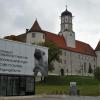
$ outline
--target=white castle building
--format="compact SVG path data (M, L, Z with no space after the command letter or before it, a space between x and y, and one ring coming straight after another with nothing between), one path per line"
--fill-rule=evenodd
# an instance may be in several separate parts
M98 65L100 68L100 39L95 51L89 44L79 41L80 40L75 40L75 32L73 30L72 15L71 11L70 13L67 9L65 11L61 13L61 29L59 33L60 34L55 34L50 32L44 31L46 30L41 29L40 24L39 26L37 19L34 23L30 29L26 29L26 33L16 36L17 40L21 41L22 42L31 43L35 43L44 42L48 40L53 41L62 51L62 55L60 57L61 61L59 62L54 62L54 68L55 68L52 73L60 75L67 75L71 74L78 75L88 75L89 67L94 71L94 70Z

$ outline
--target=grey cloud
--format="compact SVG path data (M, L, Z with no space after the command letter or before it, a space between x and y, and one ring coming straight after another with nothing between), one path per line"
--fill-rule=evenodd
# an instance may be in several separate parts
M8 34L16 33L19 34L25 32L26 27L27 28L30 28L31 26L34 22L36 18L37 18L42 29L46 30L51 32L58 33L60 29L60 16L61 12L65 10L65 6L67 1L68 9L68 10L72 12L74 17L73 23L74 31L76 32L77 38L79 34L79 38L80 37L80 33L86 32L87 33L90 35L94 36L94 38L98 38L93 34L96 33L99 37L100 28L99 30L100 22L100 16L99 12L100 6L99 8L100 0L77 0L77 3L76 0L0 0L0 36L2 37ZM81 37L83 38L80 38L84 40L85 36ZM90 41L92 41L91 38Z

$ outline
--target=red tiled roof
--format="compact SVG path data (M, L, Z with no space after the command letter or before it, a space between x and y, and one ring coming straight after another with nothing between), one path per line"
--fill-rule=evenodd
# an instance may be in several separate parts
M45 39L47 40L51 40L52 41L60 48L64 49L75 52L84 54L93 56L97 56L96 55L93 49L89 44L76 40L76 48L71 48L67 46L65 40L63 36L57 35L50 32L44 31L45 35Z
M96 51L100 51L100 41L99 41L97 46L95 50Z
M70 48L69 50L80 53L86 54L87 55L96 56L96 55L93 49L89 44L76 40L76 48Z
M76 47L74 48L68 47L63 36L57 35L53 33L42 30L39 24L38 25L38 21L36 20L31 28L28 32L41 32L45 34L45 39L46 41L49 40L54 42L59 48L74 52L80 53L93 56L97 56L96 55L93 49L89 44L76 40ZM98 45L96 49L96 50L100 50L100 40L98 44Z
M48 32L44 31L45 35L45 40L47 41L48 40L53 41L56 45L57 43L57 46L61 48L66 49L66 45L65 40L63 36L59 36L55 34Z

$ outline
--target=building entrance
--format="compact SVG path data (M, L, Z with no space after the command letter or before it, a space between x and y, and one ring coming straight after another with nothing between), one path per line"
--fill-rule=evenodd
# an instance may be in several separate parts
M61 76L64 76L64 69L61 69Z

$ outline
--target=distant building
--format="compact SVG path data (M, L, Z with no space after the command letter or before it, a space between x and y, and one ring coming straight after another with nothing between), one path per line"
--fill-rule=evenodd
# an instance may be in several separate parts
M93 71L98 65L100 68L100 40L95 50L88 44L80 41L79 40L75 40L75 32L73 31L72 14L72 13L67 10L67 7L65 11L61 13L61 29L58 35L55 34L41 29L40 24L39 26L37 19L34 23L30 29L26 29L26 33L16 36L17 40L22 42L31 43L37 43L44 42L48 40L53 41L62 51L62 55L60 57L60 64L59 62L55 62L53 63L55 68L55 70L51 73L59 75L88 75L88 71L90 66Z

